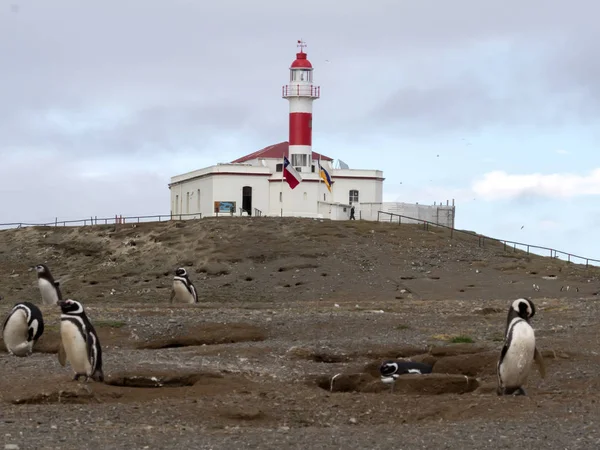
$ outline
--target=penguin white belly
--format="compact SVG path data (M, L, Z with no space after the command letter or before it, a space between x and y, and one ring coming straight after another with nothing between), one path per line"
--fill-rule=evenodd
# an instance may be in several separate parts
M32 345L27 343L28 327L26 313L22 310L17 310L9 319L3 331L3 339L7 349L11 353L17 356L25 356L30 353Z
M63 320L61 323L61 338L67 359L75 373L90 376L92 371L88 356L87 345L77 326L73 323L69 321Z
M187 288L184 283L176 279L173 283L173 287L177 301L187 303L194 303L194 298Z
M47 280L42 278L38 278L38 284L42 299L43 304L48 305L55 305L59 301L56 289L57 288Z
M535 344L535 337L533 329L526 323L522 322L517 324L513 327L511 344L499 368L500 376L505 387L520 387L526 383L534 360Z

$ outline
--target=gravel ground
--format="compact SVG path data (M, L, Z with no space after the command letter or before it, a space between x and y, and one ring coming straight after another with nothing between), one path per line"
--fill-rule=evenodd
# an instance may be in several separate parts
M72 381L70 368L58 364L58 310L42 306L47 329L30 358L9 357L0 340L0 449L84 448L94 444L113 449L226 448L455 448L459 449L514 448L591 449L600 445L599 411L600 305L595 294L599 278L596 270L485 246L413 227L358 223L352 224L270 219L263 222L230 220L146 225L133 228L25 229L0 232L0 282L5 312L19 299L38 300L34 275L27 267L45 260L61 280L65 295L83 302L101 337L106 383L89 383L87 387ZM532 322L547 365L546 379L532 371L525 397L496 397L494 365L500 349L506 311L512 299L525 295L532 298L538 310ZM433 363L434 374L401 379L392 394L371 372L383 359L401 357ZM192 269L192 277L202 296L199 305L168 305L172 269L181 263ZM291 251L288 240L305 237L302 247ZM148 387L151 377L160 379L163 387ZM336 385L331 389L330 378L341 373Z

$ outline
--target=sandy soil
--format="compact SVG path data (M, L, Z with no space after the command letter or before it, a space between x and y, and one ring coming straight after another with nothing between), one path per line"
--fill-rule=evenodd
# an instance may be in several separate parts
M19 300L41 303L32 264L46 262L62 285L63 296L82 301L99 333L104 353L105 383L74 383L70 368L57 363L59 313L55 307L42 307L47 328L30 358L8 356L0 340L0 441L9 449L82 448L93 443L108 449L233 448L450 448L470 449L533 448L590 449L600 446L600 370L600 307L597 296L600 271L488 245L479 248L477 240L413 226L358 222L341 223L294 219L240 219L222 218L188 222L78 228L30 228L0 232L0 306L5 313ZM508 305L521 295L532 298L538 310L532 322L547 365L546 379L532 371L525 397L498 397L495 393L495 363L499 353ZM399 380L393 392L377 378L377 365L385 359L406 358L433 364L432 375L410 375ZM198 305L168 305L173 270L180 265L186 266L201 296Z

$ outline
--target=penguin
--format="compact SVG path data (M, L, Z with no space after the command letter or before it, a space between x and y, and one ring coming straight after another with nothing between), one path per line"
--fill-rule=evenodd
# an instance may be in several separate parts
M427 364L410 361L384 361L379 368L382 383L392 384L390 392L393 392L394 383L401 375L410 374L427 374L432 372L432 366Z
M533 363L537 364L542 378L545 378L545 365L541 354L537 348L534 331L529 322L536 312L534 303L530 299L520 298L512 302L508 312L504 343L497 364L497 395L527 395L523 387L527 382Z
M38 279L38 285L42 299L43 305L57 305L62 299L62 294L60 288L60 282L54 280L49 268L44 264L39 264L35 266Z
M21 302L15 304L3 324L3 339L8 352L13 355L20 357L30 356L33 352L33 348L37 341L42 335L44 331L44 324L42 312L37 306L29 302Z
M85 383L91 378L96 381L103 382L104 378L102 363L102 350L98 336L92 324L89 320L81 303L71 299L58 302L62 312L61 316L60 329L61 342L58 355L60 364L65 367L67 359L75 373L73 380L77 381L81 376L85 376Z
M189 303L198 303L198 298L196 290L189 278L185 268L177 268L173 280L173 287L170 299L170 303L173 303L174 297L178 302Z

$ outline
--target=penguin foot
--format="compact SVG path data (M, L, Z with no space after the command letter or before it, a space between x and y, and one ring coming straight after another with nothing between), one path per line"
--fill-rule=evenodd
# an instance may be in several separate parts
M518 396L527 396L527 394L525 390L521 387L515 391L513 395Z

